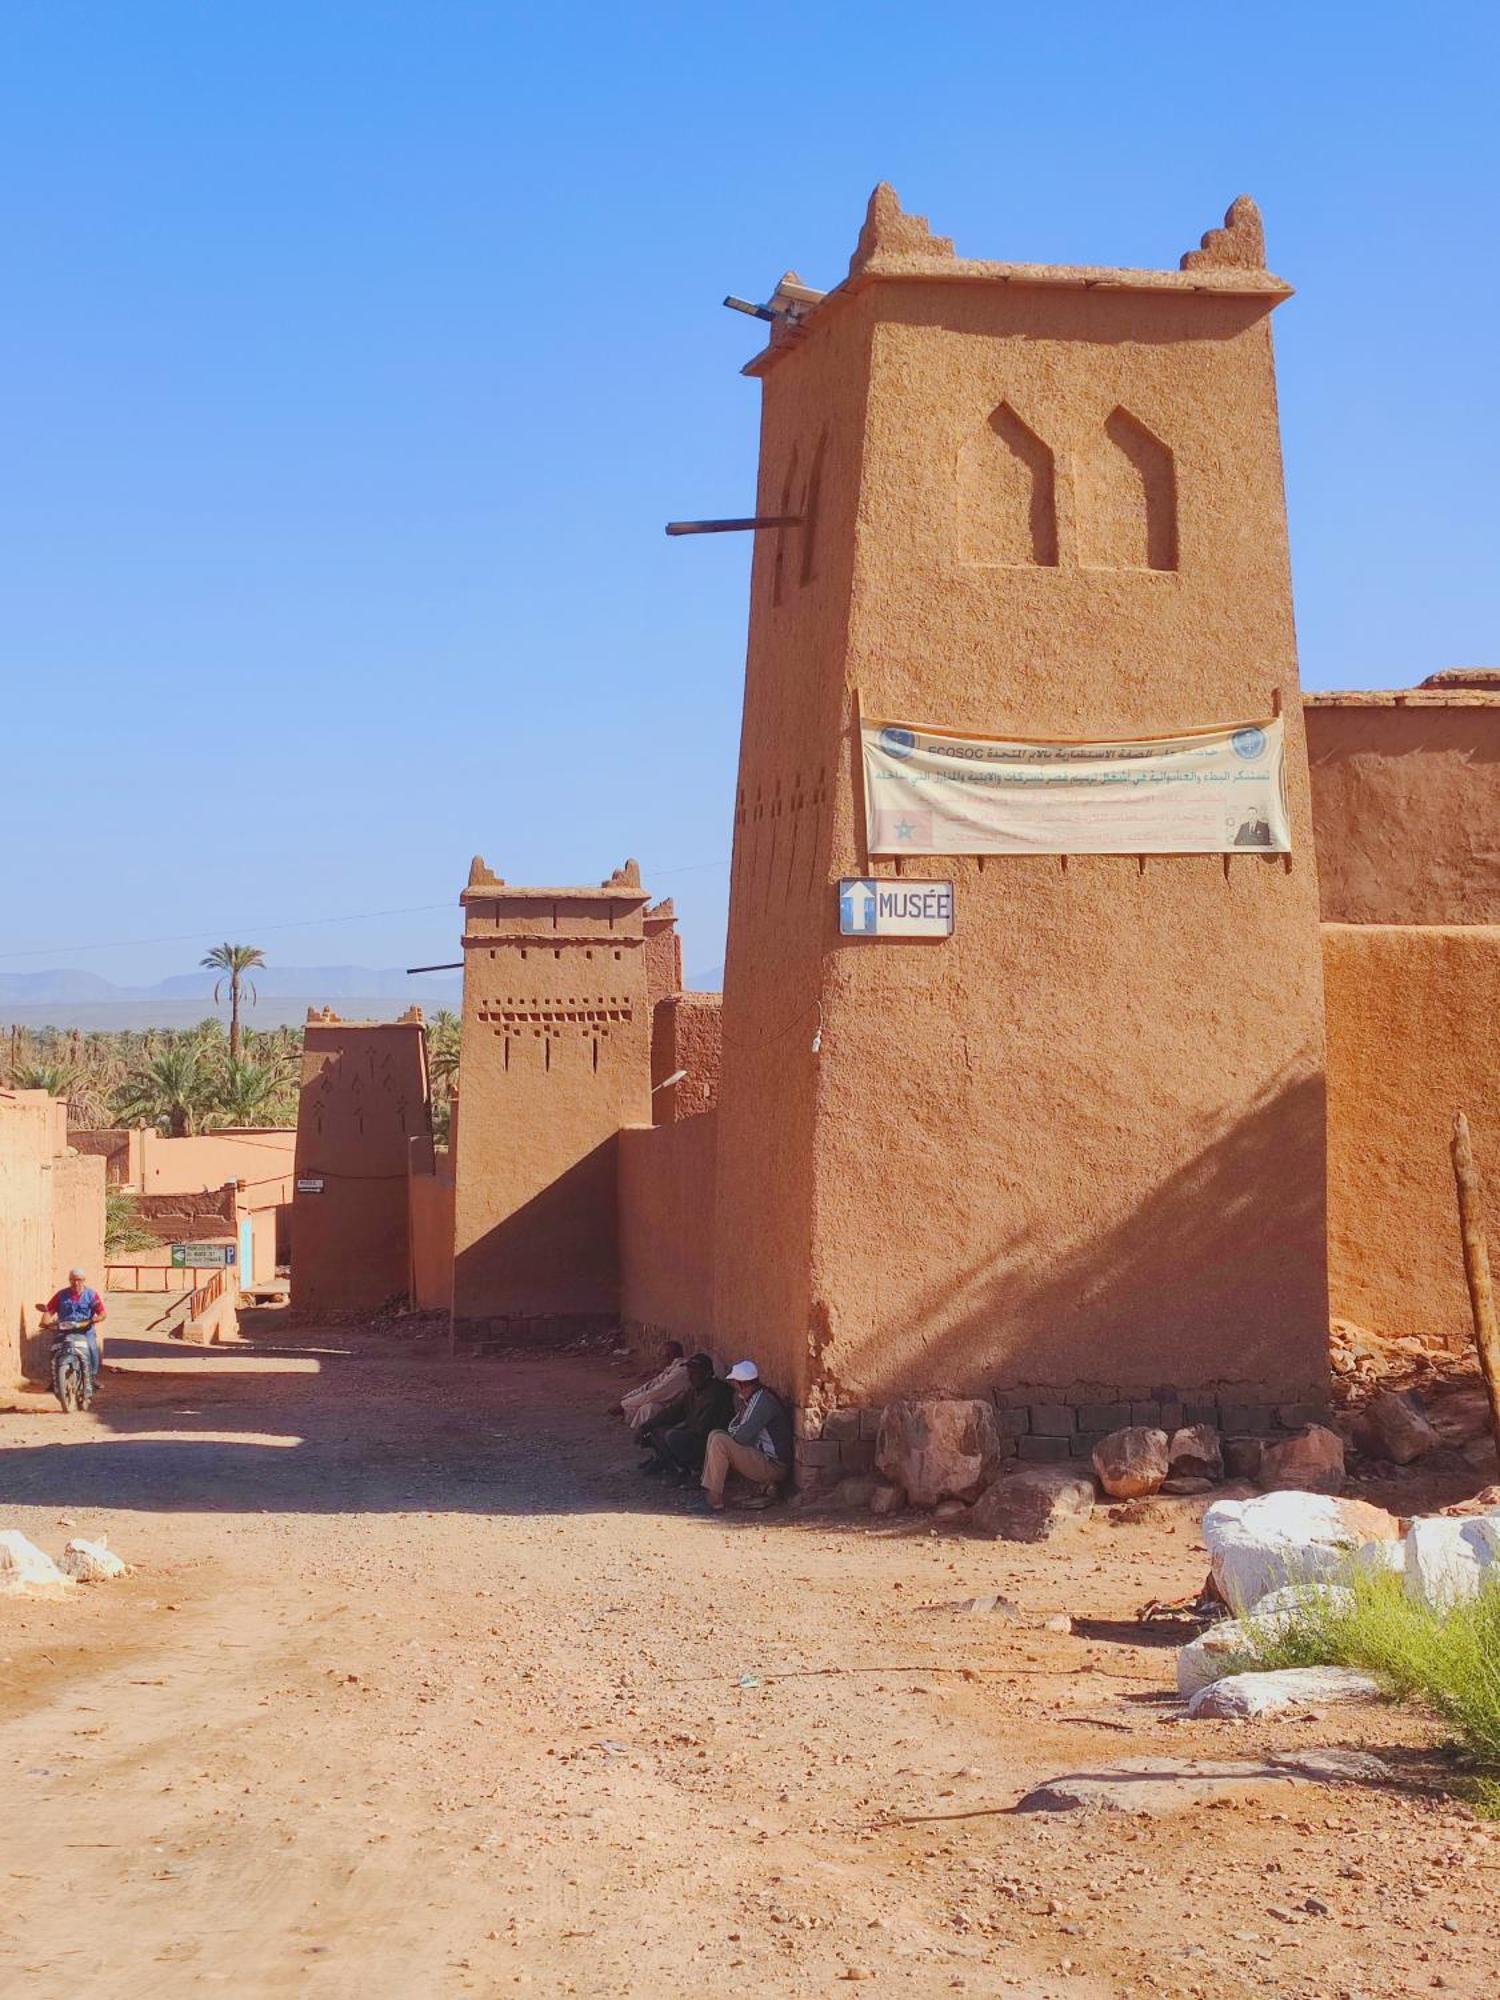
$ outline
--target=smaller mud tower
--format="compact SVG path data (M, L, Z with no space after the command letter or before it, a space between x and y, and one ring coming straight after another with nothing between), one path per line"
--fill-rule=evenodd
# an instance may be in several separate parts
M305 1029L297 1128L292 1229L292 1307L314 1311L371 1311L412 1292L408 1218L408 1173L433 1171L433 1146L425 1029L419 1008L392 1023L343 1022L331 1009L309 1010Z
M1294 637L1270 320L1289 288L1266 270L1260 216L1244 198L1177 270L1070 268L966 260L882 188L874 194L846 281L775 330L749 371L764 387L757 515L789 521L756 536L732 876L719 1117L716 1332L724 1351L751 1353L796 1398L871 1405L901 1394L1044 1391L1057 1405L1112 1404L1161 1390L1314 1399L1326 1386L1324 1054L1317 893ZM965 736L1066 748L1219 732L1244 755L1283 739L1288 852L1009 850L867 847L859 747L860 718ZM955 931L944 939L841 936L839 878L953 882Z
M529 888L508 886L476 857L462 899L465 915L460 1111L457 1124L454 1320L458 1337L559 1334L610 1324L618 1312L617 1135L622 1125L650 1123L650 1008L645 894L634 861L596 888Z

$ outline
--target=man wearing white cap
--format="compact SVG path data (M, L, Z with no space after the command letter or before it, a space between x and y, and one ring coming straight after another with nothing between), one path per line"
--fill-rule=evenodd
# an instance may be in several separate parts
M97 1387L101 1359L99 1339L94 1329L107 1316L104 1302L97 1292L87 1284L85 1274L80 1267L73 1267L69 1274L69 1285L57 1292L41 1310L54 1317L58 1329L82 1331L90 1366L91 1389Z
M792 1464L792 1436L790 1415L778 1397L761 1382L756 1363L744 1359L729 1369L727 1379L733 1389L738 1412L726 1430L714 1430L707 1439L702 1480L711 1510L724 1509L724 1488L731 1470L768 1492L786 1479Z

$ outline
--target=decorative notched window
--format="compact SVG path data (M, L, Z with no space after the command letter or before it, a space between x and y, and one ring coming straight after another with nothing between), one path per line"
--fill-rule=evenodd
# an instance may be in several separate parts
M962 447L959 469L960 544L963 560L978 565L1055 567L1058 561L1055 460L1050 448L1006 402L1002 401Z
M1131 412L1117 405L1080 459L1078 490L1079 560L1087 567L1129 570L1176 571L1178 564L1177 490L1175 464L1171 449Z

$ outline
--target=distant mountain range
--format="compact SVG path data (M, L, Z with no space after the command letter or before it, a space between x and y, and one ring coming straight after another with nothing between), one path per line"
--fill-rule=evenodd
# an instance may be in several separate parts
M188 1027L213 1014L228 1018L227 984L216 1007L213 1001L214 975L204 969L178 974L149 985L122 985L85 970L52 969L30 972L0 972L0 1025L89 1030ZM429 1018L440 1009L460 1010L462 979L458 972L412 976L399 968L372 968L346 965L306 967L273 965L255 972L256 1004L244 1006L243 1015L248 1026L264 1028L301 1023L309 1006L332 1005L349 1019L391 1019L413 1003L421 1006ZM722 965L687 977L691 989L715 991L722 987Z
M148 986L124 986L84 970L53 969L33 972L0 972L0 1002L31 1006L53 1002L134 1003L158 999L212 999L216 978L212 971L200 970L174 975ZM420 983L398 968L374 969L349 965L306 967L272 965L247 976L261 998L292 997L333 1000L350 995L413 998L436 987L457 990L460 979L426 975Z
M176 974L150 985L122 986L88 970L52 969L30 972L0 971L0 1022L85 1029L189 1026L211 1014L227 1015L227 983L216 1008L213 1001L214 973L204 970ZM269 1027L300 1022L308 1006L332 1004L351 1018L390 1018L415 1002L430 1015L444 1007L457 1010L461 1001L461 977L457 974L410 976L401 968L371 968L347 965L306 967L276 965L257 970L253 977L258 1002L243 1009L247 1025Z

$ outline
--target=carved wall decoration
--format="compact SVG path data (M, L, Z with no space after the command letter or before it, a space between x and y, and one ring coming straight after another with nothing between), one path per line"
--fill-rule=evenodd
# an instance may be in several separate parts
M1007 402L1001 402L961 450L959 472L960 546L963 560L977 564L1055 566L1058 560L1055 455Z
M1176 471L1172 450L1143 423L1123 407L1115 408L1080 459L1077 501L1080 560L1086 567L1170 571L1178 568Z

